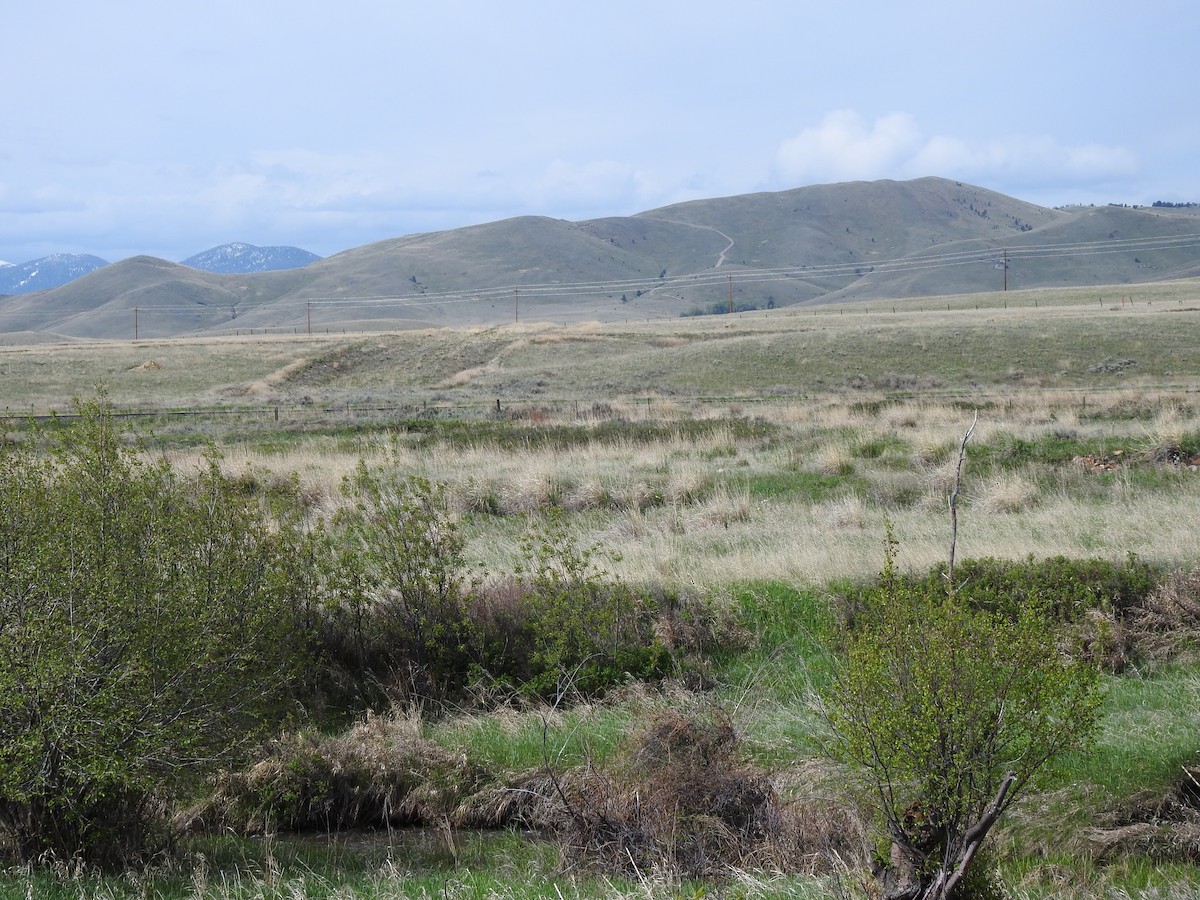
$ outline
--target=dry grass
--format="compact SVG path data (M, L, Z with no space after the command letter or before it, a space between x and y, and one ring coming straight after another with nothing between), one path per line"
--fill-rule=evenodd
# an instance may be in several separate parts
M1036 503L1039 494L1037 484L1026 475L1019 473L1005 473L991 477L983 487L976 502L976 508L983 513L995 514L1014 513L1027 509Z
M959 406L922 400L861 401L856 396L837 401L829 396L809 407L790 401L756 407L757 417L779 429L772 441L738 438L731 425L720 422L709 437L693 440L670 434L647 442L614 437L559 449L437 446L403 437L397 442L362 439L351 452L342 444L315 437L290 451L270 454L230 447L223 463L229 473L267 484L295 473L316 514L328 514L341 502L340 481L361 458L445 483L453 510L469 524L470 555L491 571L510 571L522 518L561 508L583 546L599 543L612 553L611 570L634 583L713 587L762 578L817 584L834 577L871 575L881 564L884 521L891 521L902 546L901 563L918 570L945 559L949 540L947 497L955 479L956 446L972 414ZM1120 558L1129 552L1166 565L1189 565L1200 556L1200 530L1194 526L1200 497L1200 472L1135 451L1140 447L1192 440L1200 430L1200 405L1190 393L1122 391L1081 398L1071 392L1023 392L989 401L967 455L960 508L959 555L1021 559L1030 554ZM1070 464L1027 463L988 468L974 459L974 447L989 440L995 448L1060 439L1064 435L1113 449L1127 448L1127 463L1110 472L1092 474ZM755 483L787 473L810 473L843 482L832 497L796 493L760 493ZM180 465L194 465L196 453L175 455ZM884 449L864 456L862 449L874 443Z
M858 868L864 859L865 827L857 812L820 794L823 779L814 777L812 766L792 771L787 784L792 799L784 801L777 781L743 759L738 731L720 708L662 711L652 716L608 765L577 770L557 785L563 800L557 825L568 855L579 863L627 877L650 878L676 883L681 878L728 878L731 872L827 873L841 860L853 860Z
M1141 655L1149 659L1165 659L1194 658L1200 647L1200 568L1173 572L1148 600L1145 606L1138 610L1131 625L1132 639Z
M493 827L510 823L517 807L496 803L495 776L461 753L426 738L426 724L418 711L395 709L384 715L371 714L347 730L331 735L308 730L280 736L260 760L241 772L224 773L217 780L209 800L180 814L177 825L190 830L232 829L246 833L299 832L413 826ZM500 788L501 795L515 794L512 785Z

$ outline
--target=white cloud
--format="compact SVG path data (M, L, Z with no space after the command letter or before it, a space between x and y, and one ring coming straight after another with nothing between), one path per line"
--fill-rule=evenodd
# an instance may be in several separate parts
M920 151L922 139L914 119L906 113L894 113L869 123L859 114L849 109L828 113L818 126L804 130L794 137L783 142L776 155L775 166L777 175L784 180L805 183L825 181L869 180L894 175Z
M912 115L897 112L870 122L855 111L841 110L827 114L818 126L805 129L779 146L773 165L774 180L781 185L795 185L819 182L892 178L904 179L932 175L963 179L990 186L1017 188L1054 184L1063 187L1109 182L1133 176L1139 168L1134 154L1125 148L1090 144L1068 146L1049 136L1010 135L992 139L971 139L948 135L924 135Z
M647 177L630 164L608 160L598 160L581 163L573 163L555 158L531 186L531 208L543 210L556 210L560 216L567 211L580 210L619 212L627 213L637 211L637 204L651 192Z

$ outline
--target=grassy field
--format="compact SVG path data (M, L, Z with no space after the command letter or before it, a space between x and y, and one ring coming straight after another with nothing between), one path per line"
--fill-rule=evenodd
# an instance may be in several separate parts
M583 544L599 546L606 571L632 584L682 591L733 611L758 640L752 647L714 661L714 695L631 693L545 721L546 711L490 716L466 710L420 725L426 738L509 778L541 764L547 743L567 762L607 758L638 721L665 706L718 702L730 712L750 756L793 798L819 789L810 688L823 677L831 584L880 571L886 522L900 542L899 566L919 572L945 560L951 539L946 504L960 442L971 424L959 518L958 557L1142 559L1166 570L1200 565L1200 283L1143 287L1029 292L659 321L385 334L0 347L0 410L8 410L8 440L28 440L23 415L70 412L69 398L103 388L136 433L148 431L147 450L191 467L208 441L222 450L226 470L263 491L296 473L314 516L331 516L344 501L339 484L361 459L442 481L468 539L468 556L487 573L511 573L528 517L556 510ZM625 896L835 897L851 889L846 882L745 871L721 883L685 884L651 873L629 882L562 871L550 847L515 836L459 833L320 841L200 839L184 863L117 881L76 873L9 873L0 882L2 896L392 897ZM1020 805L995 840L1012 897L1186 897L1200 890L1194 867L1154 846L1142 853L1106 846L1096 832L1171 794L1200 749L1198 669L1183 662L1112 676L1103 730L1095 753L1066 761L1066 778Z
M575 418L593 404L651 398L650 417L660 417L678 404L690 413L729 398L752 403L768 398L808 399L847 392L959 397L1036 388L1092 393L1130 386L1146 389L1189 389L1200 374L1194 339L1200 307L1200 288L1193 280L1145 286L1012 292L648 321L629 319L566 327L544 325L366 334L304 335L0 346L0 409L17 413L67 408L73 396L88 394L103 382L115 404L137 408L282 405L462 407L482 411L499 399L504 407L540 405Z

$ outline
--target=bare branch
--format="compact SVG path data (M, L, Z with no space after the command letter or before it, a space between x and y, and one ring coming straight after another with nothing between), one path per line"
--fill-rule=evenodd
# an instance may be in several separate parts
M953 596L955 588L954 575L957 538L957 512L958 498L961 486L962 471L967 445L975 429L978 419L978 411L976 411L972 423L965 433L961 441L956 466L954 485L949 498L949 508L951 520L951 538L947 574L947 592L949 596Z

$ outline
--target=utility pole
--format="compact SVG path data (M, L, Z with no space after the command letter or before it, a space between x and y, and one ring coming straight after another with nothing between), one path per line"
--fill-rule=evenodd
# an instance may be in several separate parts
M137 342L139 333L138 316L139 310L137 306L135 306L134 313L134 318L135 334L134 338Z
M310 336L312 332L311 325L311 301L308 301L306 305L307 307L307 332Z
M1006 248L1003 252L1003 288L1006 293L1007 290L1007 281L1008 259L1007 251Z
M514 324L519 323L519 288L514 288Z
M727 275L728 281L728 310L731 315L733 312L733 295L732 274Z

